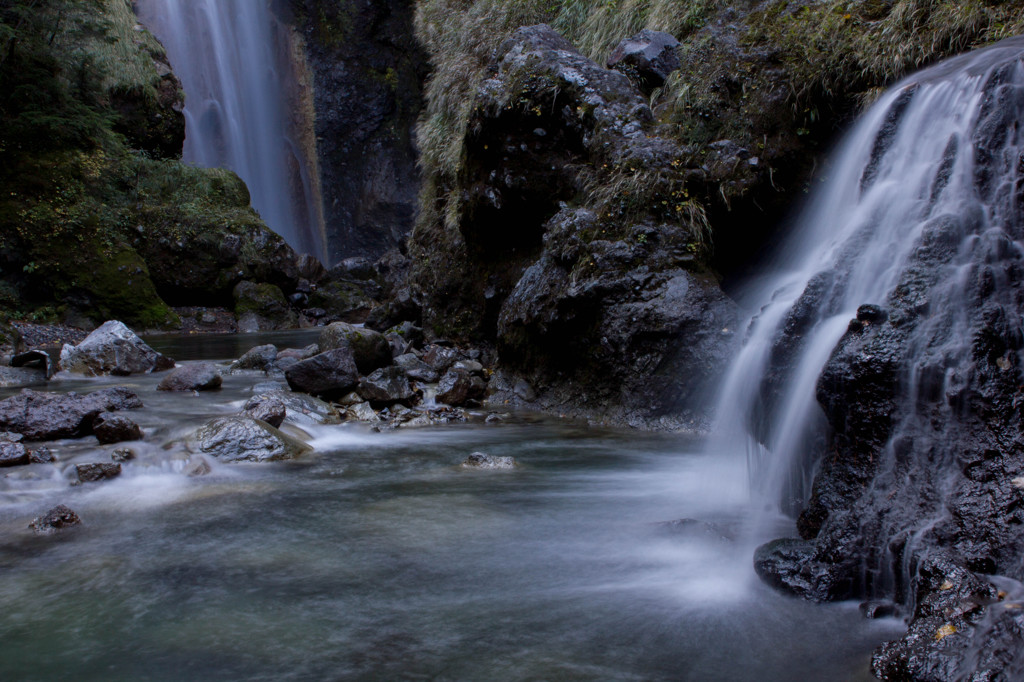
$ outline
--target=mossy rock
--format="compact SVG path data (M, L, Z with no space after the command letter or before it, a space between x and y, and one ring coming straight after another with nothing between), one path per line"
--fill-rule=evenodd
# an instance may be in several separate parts
M268 283L256 283L243 280L234 289L235 313L239 320L240 329L253 331L258 330L283 329L294 327L297 323L297 315L290 307L281 289L275 285Z
M317 290L310 293L308 297L308 304L310 308L320 308L326 311L328 317L354 323L363 322L377 303L365 293L363 287L356 283L343 281L335 281L320 285Z

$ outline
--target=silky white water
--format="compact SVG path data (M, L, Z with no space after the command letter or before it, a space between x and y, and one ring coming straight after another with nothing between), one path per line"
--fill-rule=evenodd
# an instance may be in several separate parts
M253 204L269 227L282 236L298 253L308 253L322 260L326 258L324 238L318 216L310 171L293 134L288 92L291 87L285 29L274 17L267 0L141 0L136 4L140 17L164 45L175 74L180 78L185 92L186 136L182 160L204 167L226 167L236 172L248 186Z

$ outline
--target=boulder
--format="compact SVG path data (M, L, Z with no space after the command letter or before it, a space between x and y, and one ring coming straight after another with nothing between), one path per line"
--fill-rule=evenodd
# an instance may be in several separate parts
M214 419L195 432L191 438L192 447L199 452L227 462L245 461L260 462L292 459L310 450L310 446L282 432L265 422L259 421L247 415L240 415Z
M43 516L35 518L28 527L39 534L49 534L81 524L81 520L77 514L65 505L58 505L48 511Z
M637 84L640 89L649 94L655 89L664 85L669 75L680 68L681 64L678 52L680 43L669 33L644 29L637 34L620 42L613 50L607 59L607 66L624 74Z
M222 374L216 365L212 363L196 363L194 364L186 364L176 369L160 382L157 389L163 391L205 391L219 389L222 384Z
M472 375L464 370L451 369L441 378L437 388L437 400L452 406L458 406L466 404L469 400L480 400L486 396L486 383L480 378Z
M28 464L30 461L30 457L24 445L18 442L0 441L0 467L14 466Z
M319 354L321 350L318 344L314 343L307 346L301 349L288 348L280 350L277 354L278 360L289 358L299 361L307 359Z
M64 371L92 376L109 374L120 376L166 370L174 366L174 361L155 351L138 337L132 330L119 321L107 321L91 333L79 345L65 344L61 352L59 366Z
M86 436L92 432L93 421L101 413L143 407L138 395L125 387L111 387L84 395L36 392L26 389L18 395L0 401L0 428L22 434L29 442Z
M122 472L122 468L120 463L89 463L87 464L79 464L75 467L78 480L83 483L88 482L97 482L118 477Z
M438 345L431 345L425 351L423 355L422 360L436 372L441 374L447 371L456 362L460 359L459 353L454 349Z
M371 422L381 421L381 418L368 402L360 402L347 408L345 415L347 419L358 421Z
M119 462L125 462L136 459L136 453L130 448L124 447L115 449L111 454L112 461Z
M413 397L414 393L410 386L409 378L401 367L391 366L376 370L360 381L357 391L361 397L373 404L390 404L407 401Z
M369 374L376 369L392 364L392 358L391 347L384 335L376 331L342 322L336 322L324 328L320 335L318 343L321 351L343 348L349 348L360 374Z
M113 413L102 413L93 420L92 429L98 440L101 444L109 444L127 441L141 440L144 436L141 428L133 421L124 415Z
M305 425L336 424L341 421L341 417L333 405L313 396L302 393L296 393L280 390L259 392L247 405L258 399L266 401L279 402L284 406L287 422Z
M351 350L346 346L326 351L306 360L294 364L285 371L285 377L291 390L326 397L342 395L358 385L359 373Z
M494 456L481 452L474 452L467 457L462 463L462 467L478 469L512 469L516 467L516 462L514 458L509 456Z
M266 372L273 364L278 356L278 349L272 344L265 344L251 349L244 354L230 366L230 370L260 370Z
M395 365L405 371L406 375L411 379L425 383L434 383L438 381L439 377L439 373L432 368L415 355L410 353L398 356L394 359Z
M286 417L287 411L284 402L279 398L269 395L264 394L250 398L243 407L243 411L250 416L255 419L263 421L276 428L280 427Z
M235 303L235 312L238 317L239 332L252 332L294 328L298 322L298 317L289 305L282 290L274 284L244 281L237 284L233 291Z

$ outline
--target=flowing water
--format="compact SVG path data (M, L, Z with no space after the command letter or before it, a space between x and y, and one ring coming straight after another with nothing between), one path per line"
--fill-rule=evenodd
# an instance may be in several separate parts
M905 366L903 408L895 434L920 429L927 416L916 413L915 406L925 393L944 395L969 371L971 340L968 322L977 303L965 292L984 264L1001 263L1012 269L1023 257L1024 220L1014 200L1024 173L1020 125L1024 120L1024 38L1014 38L915 74L892 88L863 116L838 149L826 183L816 193L775 262L775 274L752 285L745 295L755 314L748 325L747 338L721 389L715 438L708 448L749 464L754 492L768 505L793 513L806 501L815 469L812 455L819 451L825 417L815 398L815 386L828 359L861 305L902 306L915 295L913 306L925 319L914 330ZM1014 304L1006 301L997 276L987 301ZM768 400L767 384L777 387L776 399ZM957 416L947 412L942 418L953 424ZM948 434L933 436L940 443Z
M853 604L820 606L779 595L756 580L750 563L751 512L744 489L706 485L718 462L688 438L597 429L561 420L512 415L503 423L465 425L374 433L365 425L299 426L316 451L294 462L247 465L214 464L213 473L196 479L183 475L186 435L211 416L235 412L265 375L249 372L227 375L221 392L174 396L154 390L159 376L81 380L54 385L80 391L120 382L135 387L147 407L132 414L147 434L120 478L98 484L69 486L74 463L109 460L111 449L89 438L56 442L59 463L7 469L0 481L0 680L273 680L426 679L449 680L866 680L870 650L903 630L899 620L866 621ZM59 502L75 509L84 526L57 537L33 537L27 523ZM223 357L225 338L153 339L159 349L183 358ZM458 464L476 450L515 457L521 466L511 471L471 471ZM309 341L309 332L245 340L301 346Z
M226 167L236 172L247 184L253 205L270 228L277 232L297 251L326 260L325 239L314 186L315 174L296 132L293 108L302 109L295 102L288 29L273 16L269 0L138 0L139 16L165 46L169 59L185 90L186 136L182 160L204 167Z

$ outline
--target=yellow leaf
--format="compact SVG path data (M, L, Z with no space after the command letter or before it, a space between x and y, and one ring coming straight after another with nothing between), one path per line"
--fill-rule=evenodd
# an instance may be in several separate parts
M935 636L935 640L936 642L940 641L946 637L953 634L957 632L956 628L952 624L948 623L938 629Z

